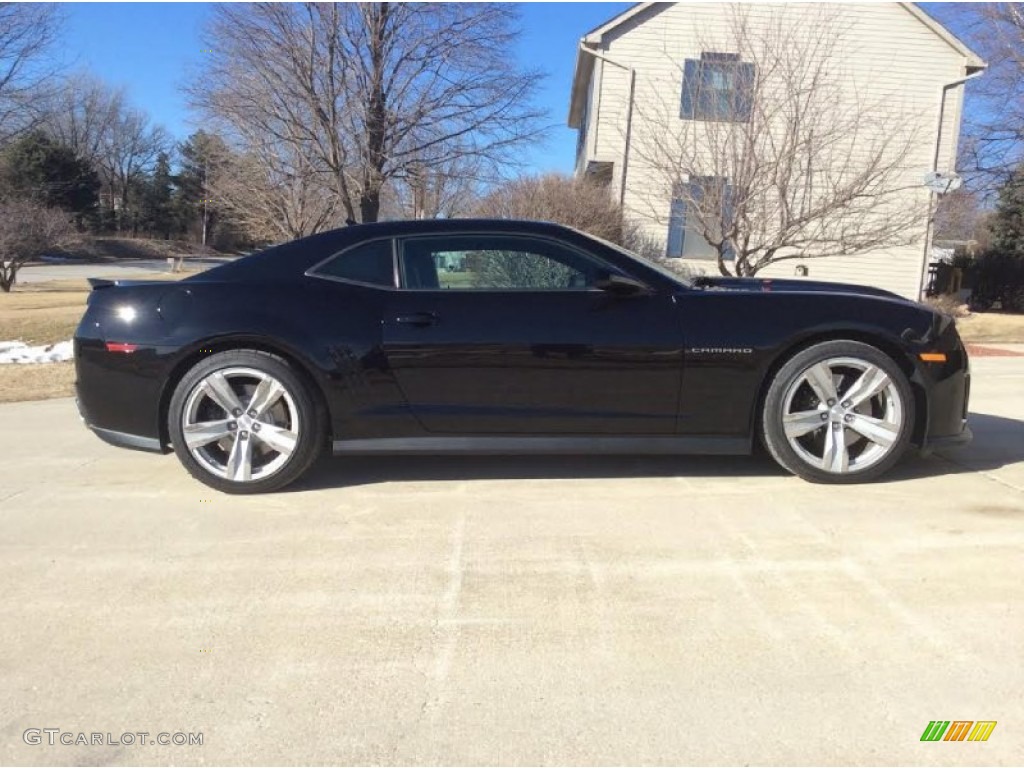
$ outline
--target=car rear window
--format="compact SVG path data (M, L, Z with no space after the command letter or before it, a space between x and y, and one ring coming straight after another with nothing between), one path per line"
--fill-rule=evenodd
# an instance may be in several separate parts
M312 270L313 275L390 288L395 286L393 251L391 239L370 242L356 246L345 251Z

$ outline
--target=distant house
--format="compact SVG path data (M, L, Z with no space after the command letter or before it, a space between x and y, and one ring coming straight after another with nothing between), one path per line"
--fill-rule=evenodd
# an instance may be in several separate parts
M759 63L729 49L726 4L694 3L640 3L586 34L580 41L572 87L568 125L579 130L575 173L606 183L609 191L650 238L662 244L666 257L677 258L694 271L715 274L717 253L696 230L685 208L671 191L656 183L637 146L638 117L656 100L670 101L673 121L744 121L752 105L730 91L759 77ZM854 101L898 104L906 116L901 126L917 138L901 164L898 209L917 211L903 243L866 252L819 259L791 259L771 264L757 274L769 277L797 276L874 285L915 299L919 296L930 251L929 192L924 179L929 172L954 172L965 81L983 72L986 64L940 24L913 3L829 5L848 42L842 49L823 51L821 55L837 58L836 72L842 71L841 87L835 96L837 113ZM701 184L720 184L727 209L729 178L698 177ZM708 99L696 90L697 84L725 98ZM768 17L756 12L750 14L751 25Z

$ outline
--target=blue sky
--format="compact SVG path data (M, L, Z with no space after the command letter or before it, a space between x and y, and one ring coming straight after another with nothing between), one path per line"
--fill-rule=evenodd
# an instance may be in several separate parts
M205 3L78 3L64 5L67 17L63 58L73 68L87 69L112 84L126 87L132 102L181 139L199 127L187 107L180 88L189 72L201 71L201 30L211 8ZM584 33L632 5L632 3L525 3L521 5L523 34L519 52L522 61L549 73L537 102L549 110L552 128L550 141L530 153L529 170L572 172L576 133L565 126L577 41Z
M199 127L188 109L180 89L188 73L201 72L201 30L210 12L210 3L77 3L64 5L67 16L64 58L71 67L90 70L110 83L126 87L133 103L147 112L180 139ZM548 142L530 152L526 170L572 172L576 133L565 126L577 41L586 32L628 8L633 3L536 3L521 3L523 33L518 53L522 62L548 72L537 102L548 111L552 128ZM940 3L921 3L924 8L959 32L954 14Z

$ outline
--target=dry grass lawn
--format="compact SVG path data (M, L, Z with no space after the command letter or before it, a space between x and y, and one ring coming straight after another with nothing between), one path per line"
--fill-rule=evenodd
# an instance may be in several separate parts
M85 310L87 291L77 290L65 290L53 292L21 291L0 295L0 341L20 340L32 345L49 344L70 339Z
M54 249L52 253L94 262L117 261L129 259L160 259L172 256L216 255L216 251L208 247L179 240L161 240L142 238L94 237L86 236L61 248Z
M70 362L39 364L10 364L0 365L0 403L56 398L72 396L75 377L74 364Z
M961 336L965 341L975 343L981 342L1024 343L1024 315L1020 315L996 313L976 313L966 317L957 319L957 327Z
M9 294L0 294L0 341L21 340L33 345L49 344L70 339L84 311L88 291L81 285L57 285L44 283L25 286L26 290L19 289ZM71 396L75 377L73 363L13 364L0 365L0 403ZM38 290L45 285L51 290Z

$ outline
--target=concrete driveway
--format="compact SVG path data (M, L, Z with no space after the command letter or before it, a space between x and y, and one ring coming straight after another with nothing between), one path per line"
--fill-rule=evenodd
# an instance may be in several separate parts
M327 462L297 491L256 498L220 496L189 479L175 460L109 448L83 430L68 400L0 406L3 471L0 508L0 764L107 764L1020 764L1024 740L1024 358L975 360L973 447L906 462L883 484L829 489L785 476L763 459L402 458ZM921 735L931 720L998 720L989 741L921 743ZM202 733L203 746L149 744L160 733ZM24 744L25 729L57 729L54 746Z

